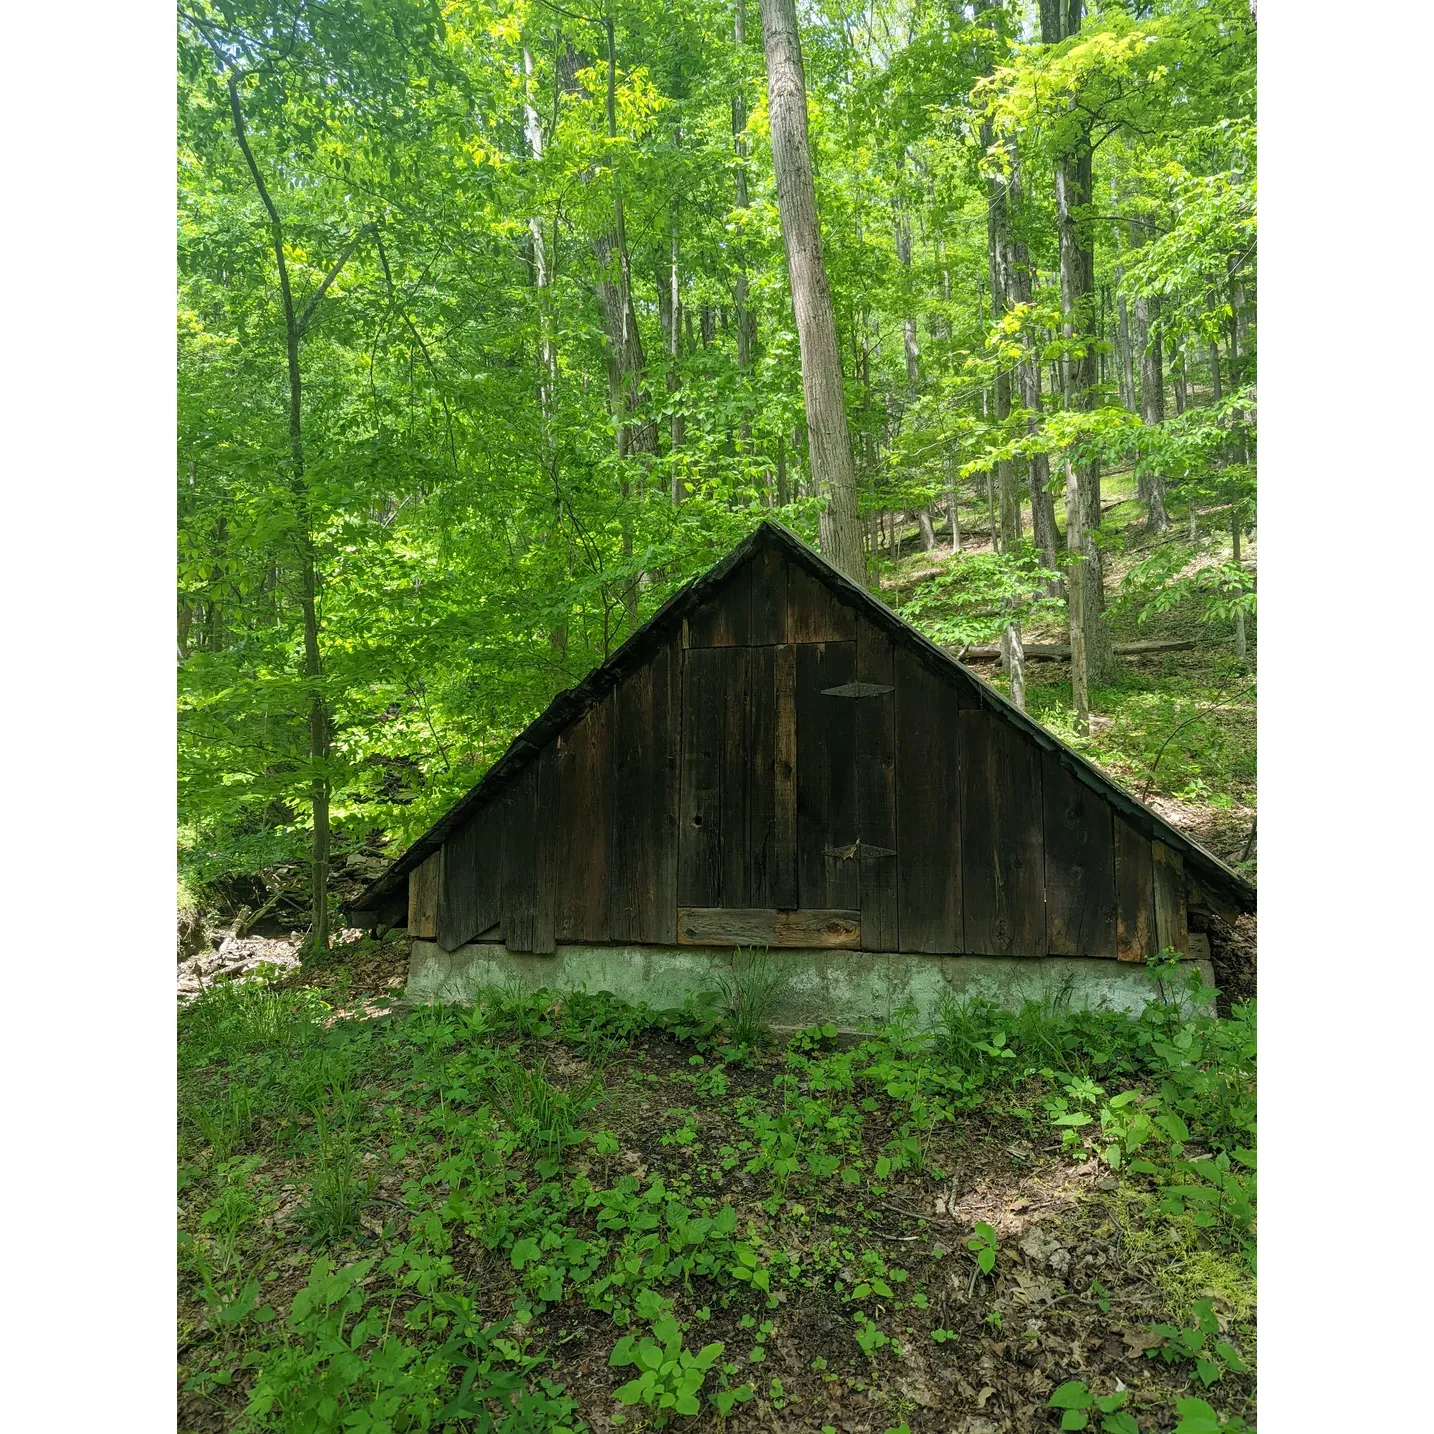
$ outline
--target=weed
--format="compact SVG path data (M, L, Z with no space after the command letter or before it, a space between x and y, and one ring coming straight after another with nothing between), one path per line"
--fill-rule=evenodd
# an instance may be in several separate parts
M979 1271L985 1275L991 1274L995 1267L999 1248L999 1244L995 1231L987 1222L976 1222L972 1236L967 1241L967 1248L972 1252Z
M357 1226L359 1214L371 1194L372 1182L358 1174L358 1162L347 1132L332 1130L325 1114L321 1112L316 1117L317 1148L314 1158L314 1169L309 1188L309 1200L302 1213L313 1241L321 1246L332 1243Z
M1129 1391L1122 1389L1103 1397L1091 1393L1083 1381L1072 1380L1057 1386L1046 1406L1063 1411L1060 1429L1073 1431L1089 1429L1092 1414L1100 1418L1099 1428L1103 1434L1139 1434L1137 1422L1124 1408L1130 1397Z
M711 1366L724 1350L723 1342L711 1342L695 1353L684 1349L681 1326L669 1314L652 1326L651 1337L624 1336L618 1341L609 1358L609 1366L620 1368L636 1365L638 1374L615 1391L615 1397L625 1405L639 1404L651 1411L653 1424L658 1427L674 1414L693 1415L700 1413L699 1395Z
M750 952L735 952L730 972L721 973L718 978L719 992L725 1008L728 1027L733 1044L739 1048L755 1049L770 1041L770 1014L789 980L786 968L774 961L764 949Z
M223 1163L244 1146L253 1131L255 1118L253 1093L247 1085L236 1080L229 1080L219 1097L211 1102L197 1101L191 1109L190 1116L193 1125L210 1148L212 1158L216 1165Z

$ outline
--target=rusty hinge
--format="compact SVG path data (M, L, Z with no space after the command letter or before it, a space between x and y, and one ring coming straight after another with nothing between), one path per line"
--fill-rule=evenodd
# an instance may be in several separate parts
M858 681L827 689L822 690L822 695L852 698L872 697L886 694L895 690L891 686Z

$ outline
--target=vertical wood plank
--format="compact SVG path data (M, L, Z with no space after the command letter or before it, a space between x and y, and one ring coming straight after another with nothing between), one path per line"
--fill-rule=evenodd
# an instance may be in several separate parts
M773 660L773 806L772 907L779 909L796 909L799 905L797 818L797 740L796 695L797 648L789 643L774 649Z
M962 881L965 950L973 954L1038 956L1046 954L1047 922L1045 908L1040 750L996 712L977 707L959 713L961 755Z
M720 906L746 908L750 906L749 790L751 778L750 741L752 695L750 677L752 649L735 647L722 650L719 663L720 685L716 696L722 717L722 757L719 776L721 808L720 835Z
M536 760L536 803L533 914L530 950L535 953L550 954L556 947L556 897L558 845L557 832L560 820L559 767L556 743L549 742Z
M561 942L607 941L608 937L612 783L611 694L559 736L559 765L558 890L556 908L556 939Z
M436 939L444 950L455 949L501 920L499 874L503 841L502 816L499 804L491 801L446 840L441 887L437 906Z
M613 691L614 754L611 851L612 855L609 930L610 940L624 942L643 940L641 929L655 902L653 852L646 819L657 795L659 734L654 725L653 669L650 663L625 676Z
M855 708L856 775L859 841L859 904L863 950L899 952L898 849L896 816L894 651L890 637L862 618L856 624L856 681L893 689L879 695L851 699Z
M508 786L499 804L502 813L503 837L501 863L501 908L505 944L511 951L532 952L535 948L537 917L537 810L538 764L533 762L523 769Z
M1157 951L1154 900L1153 862L1150 841L1117 813L1113 813L1115 841L1115 871L1117 910L1117 958L1126 961L1143 961Z
M784 555L779 549L769 548L758 553L752 561L751 638L752 645L779 645L787 642L787 563Z
M687 642L690 647L746 646L751 640L753 576L753 564L747 561L730 573L714 595L699 607L687 620Z
M624 678L613 691L612 881L609 940L672 944L676 935L677 805L677 761L680 688L674 674L680 670L680 658L675 648L661 647L646 665Z
M1053 753L1041 753L1044 820L1045 880L1048 954L1115 958L1117 954L1117 934L1113 813L1108 803L1064 768Z
M847 607L825 583L810 574L795 561L787 564L787 640L796 643L836 642L854 640L854 611Z
M749 648L691 648L684 655L682 769L677 888L679 906L747 906L749 885L748 833L749 729Z
M678 819L682 704L680 651L668 645L659 651L652 662L653 722L659 737L653 753L656 764L652 786L652 802L644 823L645 835L651 846L651 906L641 914L639 941L671 945L677 941L677 897Z
M689 648L682 655L681 769L678 844L677 905L708 908L720 905L720 794L721 742L724 729L721 706L711 698L717 681L718 656L715 649Z
M776 909L774 894L777 839L776 820L776 730L775 669L777 647L753 648L750 655L750 767L748 797L748 847L751 862L749 896L751 907Z
M408 884L409 904L407 931L409 935L418 939L433 940L437 935L437 917L438 903L442 887L442 869L444 849L440 847L409 874Z
M961 758L958 723L959 695L904 649L899 647L894 655L896 730L895 772L897 832L897 887L900 951L955 954L964 950L960 854L962 842L959 776Z
M824 689L852 682L855 668L855 641L801 644L797 648L796 695L797 735L797 827L799 904L802 908L855 909L859 893L858 865L855 850L858 834L855 747L855 703L849 698L824 696Z
M1183 856L1172 848L1157 840L1152 840L1151 845L1153 863L1155 918L1157 949L1171 948L1188 957L1190 951Z

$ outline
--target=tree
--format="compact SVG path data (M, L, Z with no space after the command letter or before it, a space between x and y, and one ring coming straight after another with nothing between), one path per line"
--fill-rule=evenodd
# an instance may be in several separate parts
M777 194L793 306L799 335L808 442L813 479L827 504L821 520L821 547L829 562L854 582L864 582L855 467L849 432L834 312L824 263L809 149L805 82L794 0L761 0L768 83L768 103Z

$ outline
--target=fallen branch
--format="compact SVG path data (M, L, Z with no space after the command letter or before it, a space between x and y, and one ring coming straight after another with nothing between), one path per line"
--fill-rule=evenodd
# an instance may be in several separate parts
M1114 653L1119 656L1138 656L1170 651L1192 650L1198 645L1193 639L1114 643ZM997 660L1002 656L999 644L962 646L944 649L963 661ZM1058 644L1024 644L1024 655L1027 659L1044 660L1070 660L1070 646Z

